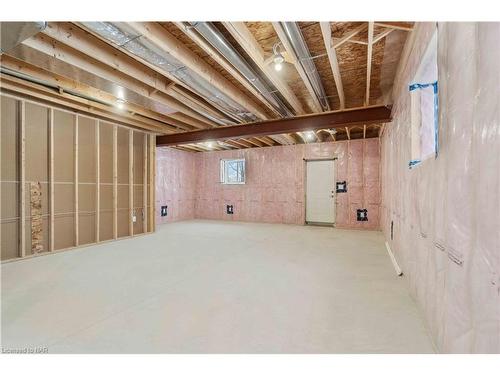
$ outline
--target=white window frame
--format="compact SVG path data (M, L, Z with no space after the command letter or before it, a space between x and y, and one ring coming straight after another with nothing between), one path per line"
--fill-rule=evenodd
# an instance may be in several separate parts
M246 161L247 160L239 158L241 159L221 159L220 162L220 182L221 184L230 185L241 185L246 183ZM237 182L232 182L226 181L226 164L229 162L243 162L243 181Z

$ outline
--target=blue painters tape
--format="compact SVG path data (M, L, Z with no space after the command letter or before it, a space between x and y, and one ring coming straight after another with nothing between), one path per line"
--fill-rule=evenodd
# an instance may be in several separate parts
M412 170L412 167L419 164L420 162L421 164L421 160L411 160L408 165L410 170L411 168Z
M439 141L438 134L439 130L438 125L439 105L438 96L438 83L437 81L432 84L433 85L434 97L434 116L435 136L435 158L437 158L439 149L439 144L438 139Z

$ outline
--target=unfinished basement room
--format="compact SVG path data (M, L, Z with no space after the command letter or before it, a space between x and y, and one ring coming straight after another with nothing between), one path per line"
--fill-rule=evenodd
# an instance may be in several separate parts
M335 11L318 14L317 20L237 21L232 20L192 21L169 20L169 13L157 11L155 20L89 21L75 13L69 20L1 21L1 345L3 354L369 354L500 353L500 23L390 20L337 20Z

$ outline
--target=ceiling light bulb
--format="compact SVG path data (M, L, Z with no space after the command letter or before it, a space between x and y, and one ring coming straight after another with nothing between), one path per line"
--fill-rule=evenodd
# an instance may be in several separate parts
M210 149L214 148L215 144L213 141L208 141L210 142L206 142L206 146Z
M306 137L310 140L312 140L314 136L314 133L312 131L308 131L306 134Z
M277 53L277 55L276 53L273 59L273 62L276 64L280 64L284 62L284 58L282 54L281 53Z
M116 99L116 107L120 108L118 109L123 109L125 106L125 100L121 98L117 98L119 99Z
M273 45L273 59L274 67L276 71L281 71L282 69L282 64L283 64L285 60L283 55L282 54L279 50L280 43L278 42Z

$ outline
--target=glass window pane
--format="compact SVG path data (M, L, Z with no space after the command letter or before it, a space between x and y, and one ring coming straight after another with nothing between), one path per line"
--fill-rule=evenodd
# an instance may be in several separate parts
M238 184L245 183L245 160L237 159L231 160L223 160L221 163L221 182L227 184Z

